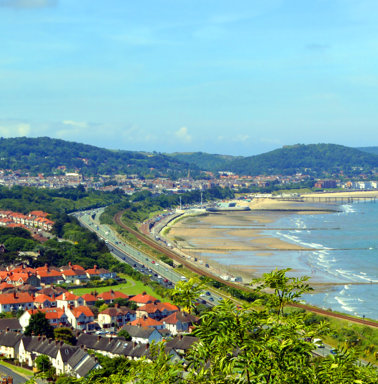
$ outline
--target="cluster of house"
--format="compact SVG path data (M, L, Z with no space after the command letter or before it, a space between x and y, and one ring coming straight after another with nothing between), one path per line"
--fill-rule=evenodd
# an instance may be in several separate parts
M25 229L32 230L36 228L41 229L45 231L51 231L54 224L55 223L47 218L49 214L45 212L41 211L33 211L25 215L21 213L9 211L1 210L0 213L0 226L13 227L21 227Z
M184 360L187 352L198 339L188 334L199 321L197 317L181 311L175 305L168 303L162 303L154 297L144 292L134 296L129 296L121 292L112 290L98 294L93 292L78 296L59 287L52 286L44 288L33 294L34 300L27 303L25 293L17 293L5 294L8 300L1 302L0 311L5 310L24 308L26 309L19 319L0 319L0 354L5 357L15 359L32 367L35 366L35 359L42 354L48 356L57 374L69 374L78 378L86 376L92 369L101 368L95 356L88 354L88 349L112 358L122 356L128 359L136 360L145 357L149 362L152 358L150 346L152 342L164 342L166 346L165 351L170 355L172 360ZM25 336L23 333L28 325L32 316L39 312L43 312L53 328L64 327L69 327L76 330L75 345L68 345L61 341L53 340L39 335ZM109 305L120 298L125 299L136 304L137 308L133 310L125 306L120 306L116 303L98 314L97 321L90 307L100 300ZM132 338L127 342L124 337L102 336L103 330L126 330Z
M76 335L74 345L68 345L62 341L49 339L44 336L38 335L26 336L21 333L19 329L11 330L8 326L6 329L0 332L0 352L4 357L14 359L31 367L35 366L35 360L41 355L47 356L58 375L69 375L78 378L84 377L91 371L95 369L102 368L94 354L90 355L88 350L110 357L123 357L130 360L138 360L144 357L148 361L152 361L151 351L149 343L143 344L133 341L127 341L122 337L104 337L77 332ZM180 334L165 343L165 351L170 356L173 361L184 361L186 353L198 342L198 338ZM7 321L12 319L2 319Z
M23 293L7 294L0 305L6 310L16 310L20 308L25 310L19 320L23 330L28 326L32 315L38 312L44 313L52 327L70 327L90 333L99 330L115 330L124 329L133 337L133 341L144 343L162 341L164 337L170 336L183 332L190 332L193 326L198 322L198 317L179 311L178 307L169 303L162 303L154 297L145 293L129 296L119 291L112 290L98 294L94 292L78 296L72 293L53 287L48 287L38 292L33 296ZM91 307L98 301L109 304L120 298L136 303L138 309L134 310L124 306L120 306L116 303L114 307L110 307L99 313L97 321ZM2 304L5 302L13 304Z
M31 268L24 265L11 268L0 268L0 277L1 281L0 288L0 292L12 287L27 284L33 287L37 287L55 284L66 283L78 285L88 282L92 278L96 278L102 280L106 280L117 277L116 272L111 272L103 268L98 268L97 265L90 269L85 270L81 265L74 265L70 262L65 266L57 267L46 264L42 267L36 268Z

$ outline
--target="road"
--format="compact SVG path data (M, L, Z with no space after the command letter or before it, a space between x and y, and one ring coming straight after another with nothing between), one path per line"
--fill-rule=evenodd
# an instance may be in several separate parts
M182 280L182 275L174 271L172 267L164 265L158 260L150 256L145 254L140 250L129 245L121 240L116 232L111 229L108 225L100 225L99 218L104 209L104 207L96 210L91 210L83 212L77 212L73 214L85 226L107 242L108 247L113 255L120 261L128 264L132 266L142 274L149 275L152 280L158 282L166 288L173 288L176 283ZM201 300L205 300L207 305L218 305L221 299L208 289L209 295L202 293L206 296L201 297ZM167 282L163 280L168 280Z
M12 376L13 378L13 384L22 384L28 381L30 379L28 379L24 376L22 376L16 372L9 368L1 364L0 365L0 378L3 377ZM32 371L31 373L30 371L30 378L33 374Z

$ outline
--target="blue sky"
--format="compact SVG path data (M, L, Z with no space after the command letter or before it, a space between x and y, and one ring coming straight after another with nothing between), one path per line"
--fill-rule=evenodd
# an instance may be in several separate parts
M0 137L47 136L115 149L159 151L163 152L194 151L240 155L254 155L288 144L329 142L352 146L378 145L378 114L377 101L378 79L378 1L374 0L215 0L0 0Z

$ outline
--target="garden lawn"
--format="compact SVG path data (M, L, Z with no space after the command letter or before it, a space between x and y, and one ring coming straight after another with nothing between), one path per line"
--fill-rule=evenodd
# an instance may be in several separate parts
M145 291L146 293L155 297L163 302L171 302L168 298L163 298L159 295L154 292L153 289L148 286L145 286L143 282L139 281L134 281L128 276L124 276L120 276L126 278L127 283L114 286L103 287L97 288L82 288L73 290L74 294L79 296L96 291L98 293L107 292L111 290L116 291L120 291L128 295L136 295L141 293Z

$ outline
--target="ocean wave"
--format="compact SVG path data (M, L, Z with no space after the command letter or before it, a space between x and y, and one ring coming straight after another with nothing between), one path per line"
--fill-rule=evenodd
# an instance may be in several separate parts
M346 290L350 289L348 285L345 285L344 288Z

